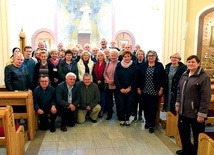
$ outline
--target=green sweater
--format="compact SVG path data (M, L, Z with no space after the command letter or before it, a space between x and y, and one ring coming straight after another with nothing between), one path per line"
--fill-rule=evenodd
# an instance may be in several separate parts
M78 94L80 95L80 101L79 105L80 105L79 109L85 109L89 104L90 108L94 108L100 101L100 94L98 86L94 83L92 82L88 87L87 89L85 85L83 82L84 81L81 81L77 83L77 85L79 92Z

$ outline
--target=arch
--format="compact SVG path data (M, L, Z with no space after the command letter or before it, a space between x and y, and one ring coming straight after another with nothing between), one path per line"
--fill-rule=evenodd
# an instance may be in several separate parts
M197 34L195 38L196 38L195 42L196 44L195 49L196 47L197 54L201 60L201 67L205 69L208 74L208 75L213 77L214 65L214 58L213 53L214 43L213 45L214 39L214 25L213 21L214 13L214 5L211 6L213 7L206 7L206 9L201 10L197 17L197 23L198 25L196 34Z
M121 47L121 42L126 42L132 45L133 48L135 44L135 38L132 32L131 32L127 30L121 30L116 33L114 38L116 39L114 39L117 43L117 45L120 49Z
M52 37L48 39L50 39L50 44L53 45L53 44L56 45L58 41L57 38L56 33L55 33L52 31L48 29L44 29L46 28L42 29L39 29L34 32L31 38L31 44L33 49L34 49L38 48L36 46L36 40L38 36L39 35L43 33L44 33L48 34Z
M195 27L195 37L194 44L195 42L194 47L194 51L199 52L197 50L198 46L198 42L199 28L199 23L200 17L202 14L202 13L206 12L206 11L211 9L214 8L214 4L210 5L209 5L201 9L196 16L196 20L195 24L196 22ZM197 54L196 52L195 54Z

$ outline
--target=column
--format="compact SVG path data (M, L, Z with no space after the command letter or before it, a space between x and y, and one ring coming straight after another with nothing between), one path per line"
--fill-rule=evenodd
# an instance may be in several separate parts
M185 40L187 28L186 15L187 4L187 0L164 0L164 16L163 35L163 48L162 52L163 64L165 64L169 63L170 60L169 59L170 55L174 53L179 52L181 55L182 60L184 60L185 46Z
M9 24L9 14L8 16L9 11L8 4L8 0L0 0L0 53L1 57L0 66L0 85L3 85L4 83L4 68L7 60L9 59L10 55L10 46Z

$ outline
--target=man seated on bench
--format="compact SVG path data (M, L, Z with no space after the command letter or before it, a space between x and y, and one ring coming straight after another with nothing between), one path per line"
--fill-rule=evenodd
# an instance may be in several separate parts
M39 81L40 85L35 88L34 91L33 95L34 101L34 108L38 114L40 122L40 124L39 129L43 130L47 130L50 129L50 132L55 132L55 122L57 115L56 103L56 99L55 88L49 85L50 80L49 79L47 76L41 76L39 79ZM50 124L48 118L48 114L50 114Z

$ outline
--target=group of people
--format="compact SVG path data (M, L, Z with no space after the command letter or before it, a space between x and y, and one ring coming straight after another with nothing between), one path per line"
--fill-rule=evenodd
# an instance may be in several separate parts
M67 131L66 126L74 127L76 122L83 123L88 119L93 123L97 123L97 117L102 117L105 110L107 114L106 120L112 119L114 113L113 109L114 103L116 106L116 114L121 126L130 126L130 116L134 115L134 122L143 121L142 112L144 109L145 125L145 129L148 129L150 133L154 132L156 114L160 97L165 96L164 111L178 112L179 116L178 128L180 133L183 149L176 152L178 154L193 154L197 152L198 136L200 132L204 132L205 128L205 120L207 116L211 95L210 78L200 66L200 59L195 55L188 56L185 66L181 61L180 53L173 53L170 58L170 63L166 64L165 68L159 60L156 52L151 50L146 53L137 44L133 52L131 44L124 44L123 49L120 49L115 46L115 42L111 42L109 49L106 40L102 39L100 43L100 47L91 48L89 43L82 47L79 45L65 51L64 56L60 58L59 53L63 51L62 44L60 44L60 49L48 52L43 49L37 50L34 53L39 50L39 54L36 58L31 57L32 49L30 46L26 46L23 51L24 57L21 52L14 48L10 63L5 66L5 82L6 88L10 91L16 90L21 91L31 89L33 90L34 106L40 121L40 129L45 130L50 129L51 132L55 132L55 122L57 115L61 116L61 123L60 130ZM190 127L192 127L194 142L193 146L190 139L191 132ZM42 45L37 48L44 48L44 45ZM48 114L50 114L50 124L49 122Z

